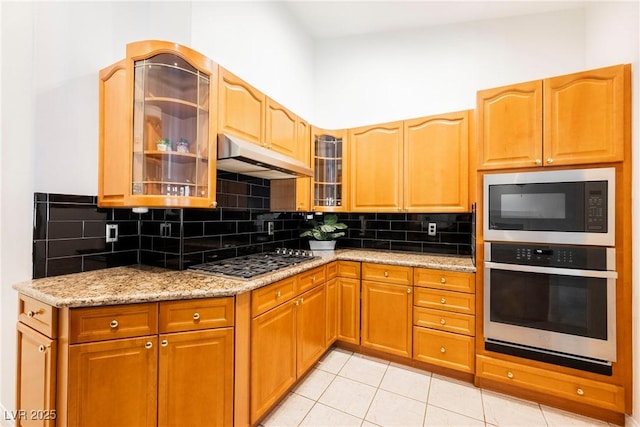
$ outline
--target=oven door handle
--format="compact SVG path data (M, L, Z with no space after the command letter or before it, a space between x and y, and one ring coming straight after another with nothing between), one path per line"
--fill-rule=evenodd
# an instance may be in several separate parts
M617 279L618 276L616 271L607 271L587 270L536 266L526 265L510 264L490 262L485 261L484 264L484 269L494 269L535 273L561 275L611 279Z

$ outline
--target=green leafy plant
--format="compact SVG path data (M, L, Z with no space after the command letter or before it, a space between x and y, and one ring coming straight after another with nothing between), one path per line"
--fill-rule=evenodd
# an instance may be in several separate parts
M338 222L337 215L334 214L324 215L324 221L318 221L314 220L310 221L312 228L301 233L299 237L308 237L315 240L326 241L334 240L345 235L345 232L337 230L346 230L348 225Z

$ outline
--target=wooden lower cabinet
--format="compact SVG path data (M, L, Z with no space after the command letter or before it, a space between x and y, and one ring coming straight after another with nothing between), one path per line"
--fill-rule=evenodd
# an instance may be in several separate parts
M326 349L326 309L325 305L326 291L323 283L270 310L252 319L251 324L251 377L250 418L252 424L259 420L282 396L320 357Z
M160 335L158 384L158 427L198 426L228 426L233 424L233 379L234 333L233 328L214 329L166 334Z
M20 409L14 414L16 426L35 427L55 427L56 411L55 400L57 349L57 341L42 334L19 322L17 326L17 384L16 407Z
M425 362L463 372L474 373L475 344L475 339L472 337L425 328L414 326L413 331L413 358L419 361Z
M337 277L337 293L338 315L338 326L337 339L349 343L356 344L360 344L360 279Z
M362 280L362 323L361 338L362 346L389 353L410 358L412 350L412 286L376 282Z
M156 426L157 402L157 336L142 337L73 345L69 348L69 377L68 426L111 427L115 425L124 426Z
M476 381L484 379L540 393L621 413L625 413L625 391L623 387L557 372L485 356L477 355Z

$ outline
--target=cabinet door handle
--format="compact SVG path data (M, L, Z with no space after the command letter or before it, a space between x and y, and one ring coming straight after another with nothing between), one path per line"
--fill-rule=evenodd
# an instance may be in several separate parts
M44 312L42 311L44 310L40 309L36 311L33 311L31 310L27 312L27 316L30 318L31 318Z
M411 292L411 288L407 288L407 294L410 294Z
M113 329L117 328L119 324L119 322L115 319L110 322L110 327Z
M548 158L547 161L548 164L552 164L553 163L553 159L552 158Z
M579 396L583 396L584 394L584 393L583 389L579 388L576 391Z
M300 304L300 300L296 300L294 304L296 305L294 306L299 306Z
M50 347L50 345L41 345L38 347L38 351L41 353L44 353L48 347L49 349Z
M446 354L446 349L444 346L440 348L440 352L444 354L445 352Z
M217 201L213 201L211 204L211 206L215 208L216 206L217 208Z
M446 320L443 318L440 319L440 324L443 325L447 324L446 323Z
M509 379L513 379L514 378L514 374L510 371L507 372L507 376Z
M536 165L541 165L542 163L541 159L536 159L535 162Z
M145 348L147 349L151 349L153 345L152 342L146 342L145 344Z
M314 274L312 277L312 282L315 282L316 278L316 277Z
M193 315L193 320L197 321L198 320L200 319L200 316L198 312L195 312Z
M446 300L443 296L440 301L442 304L446 304Z
M446 283L446 279L445 277L441 277L440 281L443 285L444 284Z
M279 291L276 291L276 298L280 298L281 296L281 291L277 290Z
M388 277L389 275L388 271L384 271L384 277Z
M168 344L168 340L165 339L161 341L161 345L162 347L166 347Z

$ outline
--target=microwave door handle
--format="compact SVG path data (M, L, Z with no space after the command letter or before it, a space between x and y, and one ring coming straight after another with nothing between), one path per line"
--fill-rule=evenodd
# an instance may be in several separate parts
M535 273L574 276L611 279L617 279L617 272L613 271L608 271L586 270L551 267L545 267L528 265L508 264L492 262L484 262L484 269L495 269L511 271L530 272Z

